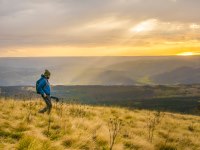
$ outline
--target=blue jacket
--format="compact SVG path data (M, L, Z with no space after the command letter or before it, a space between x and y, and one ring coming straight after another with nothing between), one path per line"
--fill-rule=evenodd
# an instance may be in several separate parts
M51 92L50 83L48 82L48 78L47 80L44 75L41 75L40 81L38 85L38 92L43 95L45 92L46 95L50 95Z

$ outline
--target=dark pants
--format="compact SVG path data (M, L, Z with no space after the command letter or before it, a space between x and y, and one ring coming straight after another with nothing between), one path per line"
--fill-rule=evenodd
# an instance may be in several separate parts
M43 113L47 111L48 114L50 114L52 107L51 98L48 94L46 97L42 96L42 97L46 104L46 107L45 107L41 110L38 112Z

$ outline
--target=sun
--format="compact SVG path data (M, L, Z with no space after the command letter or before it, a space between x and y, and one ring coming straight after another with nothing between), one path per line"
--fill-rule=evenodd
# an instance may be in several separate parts
M183 52L176 55L181 56L191 56L198 55L198 53L190 52Z

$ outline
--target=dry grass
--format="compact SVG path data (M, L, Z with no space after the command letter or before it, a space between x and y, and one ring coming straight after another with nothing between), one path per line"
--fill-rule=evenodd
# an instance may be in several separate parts
M110 119L118 118L121 120L120 127L113 146L112 150L120 150L124 149L131 150L176 150L200 150L200 116L185 115L170 113L165 113L162 119L155 127L153 140L149 140L148 133L149 129L148 120L155 116L156 112L143 110L129 110L122 108L100 107L96 107L84 105L72 104L54 104L54 107L50 116L46 114L38 114L37 111L45 104L40 100L25 101L17 100L19 101L9 100L0 100L0 149L5 150L13 149L24 150L61 150L65 149L72 150L80 149L89 150L110 150L110 142L109 123Z

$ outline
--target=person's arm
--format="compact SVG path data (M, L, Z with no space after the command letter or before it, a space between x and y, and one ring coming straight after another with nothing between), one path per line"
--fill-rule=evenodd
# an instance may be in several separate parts
M38 86L38 89L39 93L45 97L46 94L45 93L43 89L43 88L46 84L46 82L43 78L43 81L42 79Z

